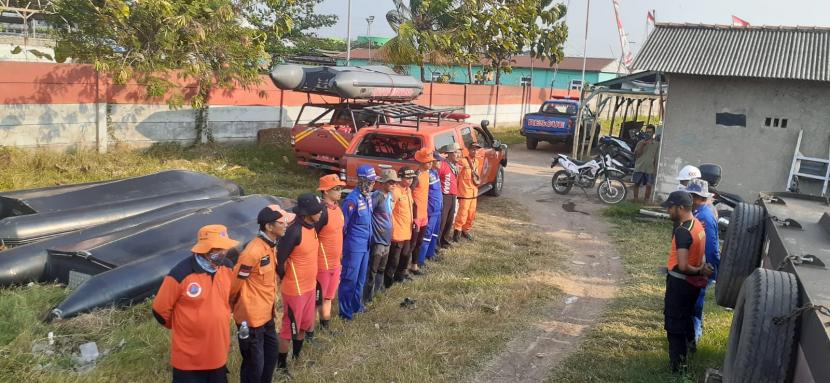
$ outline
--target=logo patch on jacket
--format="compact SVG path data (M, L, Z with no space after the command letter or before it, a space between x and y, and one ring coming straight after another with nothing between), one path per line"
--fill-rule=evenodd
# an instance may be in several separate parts
M196 282L193 282L188 285L186 292L187 295L192 298L198 297L201 294L202 290L201 286Z
M270 264L270 256L266 255L262 257L260 261L260 267L262 267L266 266Z
M240 279L247 279L250 275L252 270L252 266L246 265L241 265L237 276Z

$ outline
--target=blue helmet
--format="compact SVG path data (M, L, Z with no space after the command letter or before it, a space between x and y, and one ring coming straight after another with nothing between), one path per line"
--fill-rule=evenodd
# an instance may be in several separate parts
M372 182L377 181L378 177L373 166L369 165L361 165L357 170L357 174L358 178L363 178L368 180Z

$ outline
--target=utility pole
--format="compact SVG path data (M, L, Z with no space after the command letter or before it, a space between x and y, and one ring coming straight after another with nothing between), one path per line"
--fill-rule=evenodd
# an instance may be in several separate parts
M368 57L369 55L368 62L369 63L371 63L372 59L372 51L373 39L371 33L371 26L374 20L374 16L370 16L366 19L367 23L367 35L369 46Z
M590 5L591 1L588 0L586 9L585 30L583 49L583 62L582 67L579 106L576 122L574 128L574 134L572 152L572 157L577 158L578 148L582 143L580 137L582 125L583 124L582 113L585 91L585 74L587 62L587 48L589 25Z
M351 52L351 0L348 0L347 9L347 49L346 62L346 66L350 66Z

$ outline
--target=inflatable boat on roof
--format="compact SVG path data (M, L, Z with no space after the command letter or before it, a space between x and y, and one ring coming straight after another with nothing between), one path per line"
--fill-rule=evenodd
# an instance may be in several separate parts
M271 71L270 76L275 85L280 89L319 94L338 97L344 99L351 99L404 102L413 100L423 93L423 83L410 76L397 74L389 68L384 66L342 67L306 67L294 64L282 64L277 66Z

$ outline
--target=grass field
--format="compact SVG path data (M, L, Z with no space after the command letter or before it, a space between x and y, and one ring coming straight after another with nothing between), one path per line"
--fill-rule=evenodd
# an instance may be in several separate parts
M352 323L332 322L337 336L318 335L318 341L304 351L304 358L292 365L297 382L337 381L454 382L475 372L494 354L500 351L511 337L541 315L540 306L562 295L553 282L552 274L563 261L564 253L549 239L537 234L528 221L528 216L510 200L496 198L482 198L476 225L477 242L449 250L444 262L429 265L426 276L388 291ZM40 317L68 294L62 286L44 284L0 290L0 382L169 382L169 333L152 319L149 301L126 309L107 309L51 324L41 323ZM120 151L104 155L88 152L61 154L0 149L0 165L4 170L0 190L27 188L139 175L163 169L180 168L203 171L238 182L249 193L267 193L290 196L312 189L318 173L294 167L290 153L279 149L249 145L184 148L165 144L146 151ZM81 343L95 341L103 355L91 370L75 371L72 358ZM239 354L233 341L229 362L231 382L238 379ZM32 351L46 340L48 332L55 333L55 344L48 353ZM416 309L404 309L398 305L407 296L417 301Z
M623 204L608 209L606 216L614 224L613 237L621 254L627 276L617 297L611 303L599 324L592 329L579 351L568 358L562 367L555 372L549 381L581 383L596 382L700 382L707 368L717 368L722 365L732 314L714 303L714 288L708 290L704 316L704 335L690 363L690 373L685 376L672 376L668 369L668 359L662 313L665 276L657 274L657 268L664 263L670 242L670 224L666 221L646 219L638 216L639 205Z

